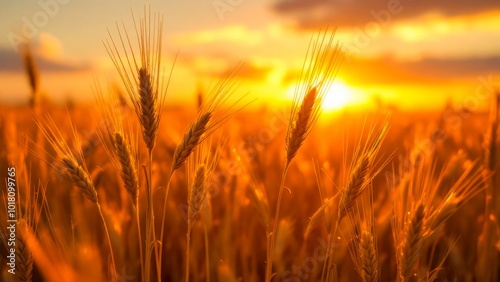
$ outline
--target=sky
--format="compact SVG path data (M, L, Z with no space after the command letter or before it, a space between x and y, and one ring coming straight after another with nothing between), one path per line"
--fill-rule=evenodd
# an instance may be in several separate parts
M92 101L91 83L96 79L119 85L117 74L102 42L116 33L116 23L124 24L127 29L133 30L132 13L137 16L141 14L145 5L164 15L163 65L169 70L175 60L167 101L172 103L193 102L197 91L204 91L225 72L240 63L245 63L237 74L240 92L255 96L260 102L279 101L290 96L301 68L311 37L326 28L336 28L336 39L342 44L346 57L331 93L337 106L371 106L385 104L403 108L438 108L451 99L456 106L481 107L489 102L487 92L500 87L500 0L415 1L407 0L180 0L173 1L91 0L49 0L27 1L3 0L0 5L0 103L26 103L30 96L30 89L17 48L19 42L28 39L34 51L39 69L42 92L55 101Z

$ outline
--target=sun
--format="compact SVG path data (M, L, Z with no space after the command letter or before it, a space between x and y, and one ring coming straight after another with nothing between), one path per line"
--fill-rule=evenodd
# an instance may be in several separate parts
M352 92L350 88L346 84L339 80L335 80L327 91L324 98L322 105L322 109L329 111L336 110L345 107L351 101L352 97Z

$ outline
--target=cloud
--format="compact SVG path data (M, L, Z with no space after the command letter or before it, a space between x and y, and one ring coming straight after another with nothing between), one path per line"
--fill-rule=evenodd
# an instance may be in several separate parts
M72 72L89 70L92 68L89 64L77 63L68 63L61 61L50 60L36 53L35 56L35 60L40 71L43 72ZM23 64L19 54L15 52L11 49L4 48L0 48L0 71L11 72L23 72Z
M447 17L467 15L475 14L500 9L500 1L496 0L483 0L479 1L461 0L450 1L446 0L424 1L396 0L373 0L369 1L353 0L279 0L272 6L272 10L279 14L294 17L299 28L315 28L330 25L342 27L348 27L364 25L375 20L377 16L386 21L396 18L400 20L407 18L413 18L428 14L439 14Z
M41 33L37 38L35 45L36 52L39 56L44 58L48 60L57 60L63 58L64 54L63 47L62 43L54 36L48 33Z
M185 45L190 45L209 44L216 43L216 44L229 43L227 42L233 43L251 45L259 44L262 40L262 34L257 31L251 30L243 26L234 25L222 28L216 29L211 29L203 30L186 34L178 35L175 39L178 44Z
M342 72L348 82L355 84L383 84L426 83L440 83L462 79L472 78L481 75L496 73L500 73L500 57L488 57L486 58L468 58L446 59L426 58L416 61L400 61L390 58L364 59L358 59L345 64L342 68Z
M500 73L500 55L494 57L474 58L441 59L431 58L426 58L416 61L402 61L389 57L367 58L353 58L345 62L341 67L339 74L346 83L358 86L376 85L417 84L437 84L464 79L475 78L482 75L496 74ZM286 75L281 82L288 85L296 79L299 70L294 70Z

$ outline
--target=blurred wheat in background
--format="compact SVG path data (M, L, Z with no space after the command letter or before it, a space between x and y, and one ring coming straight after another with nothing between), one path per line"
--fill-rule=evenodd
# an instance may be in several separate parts
M67 103L63 108L52 102L40 88L43 76L30 43L20 46L19 53L31 93L27 106L0 106L0 174L5 174L5 189L1 189L5 212L0 212L2 262L15 249L15 275L7 261L0 268L2 281L323 281L499 281L500 211L498 136L500 93L492 86L482 95L490 109L474 112L448 104L444 109L420 113L405 111L379 100L375 109L369 107L333 113L328 109L344 107L347 90L337 76L344 62L353 59L346 52L334 29L315 30L302 54L302 68L294 73L291 99L273 103L253 105L254 100L240 79L252 66L237 61L205 90L199 84L193 101L176 106L165 98L177 95L170 87L176 61L166 65L162 58L165 18L148 7L108 29L104 45L119 80L116 84L96 78L91 88L93 102L82 104ZM16 235L9 234L8 202L15 198ZM16 169L15 181L8 177L12 167Z

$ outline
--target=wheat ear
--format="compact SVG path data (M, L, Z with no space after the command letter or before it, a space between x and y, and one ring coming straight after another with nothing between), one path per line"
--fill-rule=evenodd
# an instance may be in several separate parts
M377 256L374 238L370 231L364 230L361 232L361 236L359 244L359 254L361 266L361 277L363 282L374 282L378 281L378 269Z
M63 175L81 190L80 191L93 203L96 204L97 202L97 193L93 183L92 182L90 176L87 171L82 168L77 162L74 158L66 156L62 160L62 161L67 172Z
M17 253L16 269L16 273L20 281L25 282L31 282L33 273L33 256L29 248L23 235L26 233L22 232L16 241L17 247L16 255ZM18 223L18 228L23 229L28 229L28 222L24 219L20 219Z
M398 265L400 278L402 282L411 281L417 275L415 272L416 267L421 254L424 234L424 228L425 210L423 204L419 204L412 215L410 220L407 225L404 235L404 240L401 244L401 256L400 265Z
M143 138L148 150L152 150L155 146L160 119L158 111L158 105L157 96L153 87L153 83L151 75L149 71L146 67L141 67L139 70L139 84L138 88L139 96L139 101L138 103L140 107L139 112L139 119L142 127L143 133Z
M295 156L307 137L318 118L321 111L321 105L325 95L332 84L343 58L343 54L338 44L334 44L334 33L327 32L321 33L312 39L307 52L301 74L298 79L299 85L295 90L291 113L287 131L285 148L286 154L286 158L280 183L274 219L273 228L270 233L269 243L269 247L267 251L267 259L265 281L270 282L272 277L272 269L273 265L275 244L278 227L281 202L286 177L290 163Z
M129 147L125 141L121 133L117 132L115 134L114 143L115 151L120 163L121 167L121 176L124 182L125 189L133 199L136 199L138 195L138 190L139 188L137 171L134 165L134 159Z
M160 238L163 238L165 226L166 211L171 179L175 171L181 167L191 155L196 151L200 144L236 113L239 109L233 110L241 99L230 105L224 110L220 110L223 105L234 92L237 87L235 80L235 75L242 65L239 65L231 71L226 72L210 91L208 96L199 110L193 122L191 123L182 140L178 145L174 153L171 168L167 177L167 181L163 206L162 222L161 227ZM163 249L160 249L160 264L162 259L162 253Z
M287 136L286 148L287 156L287 161L290 162L295 156L302 145L312 125L315 112L317 112L321 105L318 105L320 99L316 96L318 95L316 87L314 87L305 95L297 114L296 120L293 121L290 126L290 132Z
M356 199L360 196L369 183L368 177L369 179L370 160L368 155L363 155L360 159L351 173L348 183L345 189L342 190L340 200L339 207L338 224L343 219L352 208Z
M171 170L174 171L181 167L185 162L186 160L201 142L203 135L207 132L208 125L212 116L212 113L208 112L201 115L198 120L191 125L188 130L185 134L181 142L177 147L175 151L173 156L173 160Z

